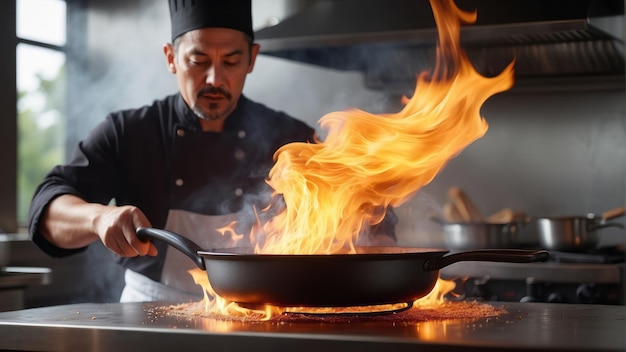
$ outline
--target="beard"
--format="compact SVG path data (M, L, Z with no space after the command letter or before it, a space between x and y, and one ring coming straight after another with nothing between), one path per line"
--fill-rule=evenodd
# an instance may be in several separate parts
M234 110L234 106L232 106L232 95L227 91L217 87L209 86L198 91L196 95L196 104L191 108L197 117L207 120L215 121L216 120L224 119ZM197 103L202 100L202 96L206 94L219 95L226 99L228 103L226 106L218 103L209 103L207 108Z

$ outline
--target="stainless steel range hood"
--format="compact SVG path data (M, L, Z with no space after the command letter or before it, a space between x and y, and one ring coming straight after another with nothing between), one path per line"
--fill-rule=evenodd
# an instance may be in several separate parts
M624 0L456 0L457 5L462 9L479 11L476 24L462 27L461 41L472 62L481 73L488 76L498 74L514 57L516 60L516 81L551 78L586 78L619 80L623 85L625 68L623 49L624 25ZM437 30L428 0L319 0L272 27L265 28L256 32L257 41L261 44L261 53L268 55L339 70L360 71L364 73L367 87L376 89L413 90L416 73L430 69L434 66Z

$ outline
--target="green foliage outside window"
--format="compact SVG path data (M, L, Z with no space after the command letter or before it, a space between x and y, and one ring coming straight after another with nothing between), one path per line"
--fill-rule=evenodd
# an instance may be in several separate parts
M30 105L23 107L18 103L18 165L17 169L18 179L18 223L25 224L31 199L35 189L49 171L56 165L64 161L65 149L64 142L65 80L65 69L61 67L57 76L51 79L45 79L39 75L39 88L32 92L19 92L18 99L21 100L27 98L29 94L37 94L44 98L44 102L37 111ZM46 122L42 122L42 116L53 116Z

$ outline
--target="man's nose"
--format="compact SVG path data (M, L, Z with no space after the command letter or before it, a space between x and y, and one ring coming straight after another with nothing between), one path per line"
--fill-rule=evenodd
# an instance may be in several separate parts
M221 85L222 83L222 70L214 64L209 67L207 71L206 78L206 83L207 85L211 85L217 87Z

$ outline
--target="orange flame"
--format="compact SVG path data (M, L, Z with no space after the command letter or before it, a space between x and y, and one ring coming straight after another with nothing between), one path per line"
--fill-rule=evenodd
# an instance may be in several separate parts
M206 312L210 312L218 316L231 317L237 317L243 320L268 320L273 316L281 314L286 310L284 308L267 305L260 307L256 307L252 309L248 307L242 307L236 303L228 301L216 294L209 281L205 271L195 268L187 272L192 276L195 283L203 288L204 298L203 297L204 308Z
M285 210L265 225L266 238L260 251L266 253L305 254L320 253L331 254L352 246L364 226L380 222L385 213L381 210L388 206L398 206L408 200L422 187L430 183L449 160L458 154L471 143L485 134L488 128L487 122L480 116L480 108L489 97L510 88L513 82L513 66L512 62L498 77L487 78L479 74L473 67L460 46L459 38L461 22L471 23L475 22L476 12L468 13L457 8L452 0L432 1L431 4L439 30L438 63L431 77L425 72L419 75L414 95L410 99L404 96L405 107L397 114L374 115L357 109L330 113L321 118L320 125L328 131L326 141L317 144L297 143L286 144L276 152L277 160L270 173L269 183L276 193L284 197L286 205Z
M490 78L484 77L475 70L460 45L460 26L476 22L476 12L466 12L456 7L452 0L430 0L439 33L437 52L437 65L431 73L423 72L418 76L415 92L411 98L403 97L404 108L399 113L375 115L358 109L329 113L320 119L321 127L328 131L326 139L318 143L290 143L279 149L268 182L276 194L284 198L284 206L276 216L262 225L263 229L255 233L257 253L304 254L332 254L354 250L356 240L365 227L380 222L384 216L384 209L389 206L397 207L407 201L421 188L431 182L449 160L487 132L488 124L480 114L480 108L492 95L509 89L513 83L513 62L497 76ZM443 295L454 288L454 284L440 279L432 294L417 302L429 302L431 306L443 301ZM227 305L219 309L230 310Z
M424 307L431 308L436 307L446 302L445 299L445 295L450 292L453 291L457 284L452 280L444 280L440 278L436 282L435 286L428 295L425 296L414 302L414 307L420 308Z

